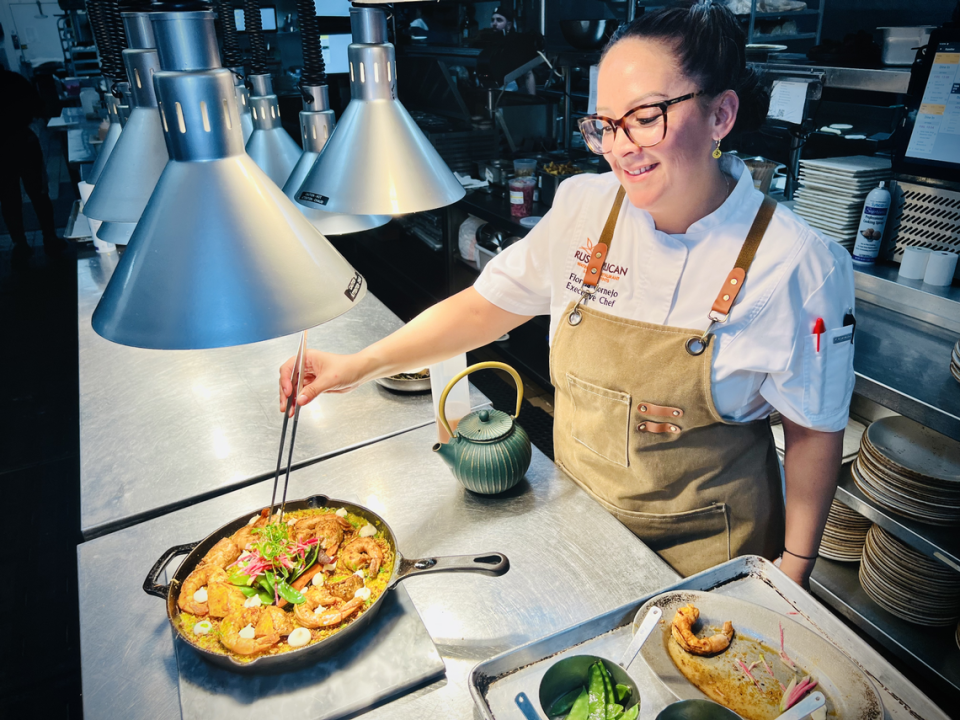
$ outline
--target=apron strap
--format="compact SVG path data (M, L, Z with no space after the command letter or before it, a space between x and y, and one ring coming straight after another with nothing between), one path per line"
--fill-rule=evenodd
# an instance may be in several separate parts
M614 203L611 209L598 242L593 248L591 257L584 274L583 285L595 288L599 282L602 274L602 268L613 238L615 228L625 194L625 188L620 186Z
M738 256L734 268L727 277L712 307L712 312L725 316L729 314L730 310L743 286L745 278L776 208L777 202L765 194L763 202L759 209Z

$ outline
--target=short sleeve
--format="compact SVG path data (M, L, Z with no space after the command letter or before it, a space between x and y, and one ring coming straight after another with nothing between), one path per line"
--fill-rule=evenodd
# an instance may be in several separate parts
M792 348L782 368L767 374L760 387L760 394L783 415L799 425L823 432L839 431L846 427L855 378L853 365L854 347L854 326L845 323L854 309L854 284L851 258L842 247L832 242L819 240L821 255L828 251L833 262L802 263L791 279L793 297L804 297L800 312L795 314ZM824 331L817 336L814 331L821 319ZM796 291L805 285L814 289L801 294ZM767 310L777 312L778 306L774 304ZM825 276L817 271L818 267L826 271ZM819 284L810 283L821 278Z
M506 311L522 315L545 315L550 313L551 288L550 245L551 229L556 213L551 210L544 217L525 237L491 259L475 283L474 288L486 299Z

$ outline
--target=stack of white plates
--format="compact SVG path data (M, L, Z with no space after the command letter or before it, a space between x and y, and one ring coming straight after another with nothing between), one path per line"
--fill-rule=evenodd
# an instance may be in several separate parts
M960 618L960 574L936 560L924 556L875 524L867 534L859 574L860 583L866 593L879 605L891 613L909 622L930 627L953 626Z
M958 341L954 347L952 352L950 369L952 374L957 381L960 382L960 341Z
M855 483L866 496L881 507L923 523L945 526L960 526L960 443L904 417L894 416L879 420L871 424L863 435L859 454L852 466Z
M871 521L836 500L833 500L825 527L819 550L819 555L828 559L844 562L856 562L860 561L867 533L872 525Z
M796 192L794 210L811 225L849 249L853 247L865 199L869 192L891 176L891 163L889 159L869 156L851 156L816 160L801 160L799 173L800 189Z

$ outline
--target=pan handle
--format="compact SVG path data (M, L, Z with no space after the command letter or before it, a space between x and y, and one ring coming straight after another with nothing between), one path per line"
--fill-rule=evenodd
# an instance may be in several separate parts
M190 553L201 541L179 545L173 547L169 549L158 559L149 572L142 586L145 592L163 599L167 599L169 592L169 585L162 585L157 583L157 580L166 566L174 557Z
M479 555L448 556L417 559L401 559L398 574L391 587L403 580L412 576L441 572L458 571L474 572L492 576L499 576L504 574L509 570L510 564L508 558L500 553L493 552Z

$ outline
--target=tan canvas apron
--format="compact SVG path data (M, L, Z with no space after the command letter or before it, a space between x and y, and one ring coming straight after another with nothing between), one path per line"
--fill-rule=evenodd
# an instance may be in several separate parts
M772 559L782 550L784 517L779 465L768 420L737 424L724 421L713 404L711 372L714 346L708 333L618 318L585 306L581 303L570 303L554 337L551 352L551 377L556 391L555 461L584 489L683 576L690 575L742 554L758 554ZM713 321L725 321L772 214L773 201L766 200L754 222L734 270L730 273L710 315ZM599 278L623 199L622 187L584 276Z

